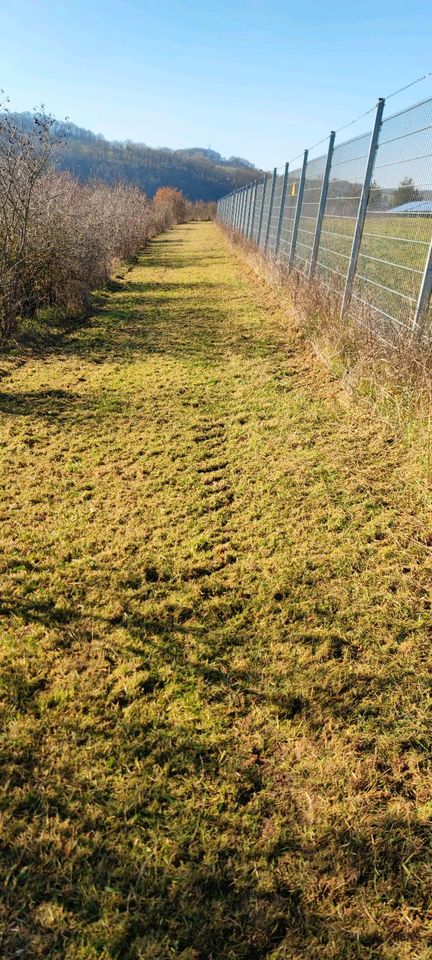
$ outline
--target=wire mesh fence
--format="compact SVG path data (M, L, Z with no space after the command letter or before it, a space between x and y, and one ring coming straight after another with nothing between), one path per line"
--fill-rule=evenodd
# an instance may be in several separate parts
M241 233L264 253L310 280L314 277L340 298L342 312L364 315L366 311L379 333L388 337L397 330L420 336L432 334L431 298L432 286L432 97L388 117L384 115L384 101L379 100L373 130L339 144L331 133L326 152L311 158L306 150L301 166L274 171L218 201L218 219Z

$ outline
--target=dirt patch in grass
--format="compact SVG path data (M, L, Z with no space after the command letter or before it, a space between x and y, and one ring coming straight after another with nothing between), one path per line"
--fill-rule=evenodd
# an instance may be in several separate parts
M214 224L193 224L160 238L103 302L90 323L10 372L1 383L1 699L3 715L2 766L2 956L75 960L259 960L265 958L424 960L431 955L430 646L431 517L411 479L404 448L390 430L351 404L271 298L231 256Z

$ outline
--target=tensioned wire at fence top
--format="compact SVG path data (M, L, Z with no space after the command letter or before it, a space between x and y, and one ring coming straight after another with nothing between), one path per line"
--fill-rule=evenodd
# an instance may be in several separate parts
M376 329L387 336L396 329L422 334L429 329L432 282L432 97L388 117L384 115L385 101L379 100L373 129L339 145L331 133L326 153L312 158L306 150L301 165L268 174L221 199L218 204L218 219L236 230L285 267L297 270L306 278L315 277L342 299L342 309L371 317Z

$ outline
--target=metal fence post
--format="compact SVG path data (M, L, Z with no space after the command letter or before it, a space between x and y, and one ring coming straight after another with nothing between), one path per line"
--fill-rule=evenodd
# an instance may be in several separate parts
M277 258L280 243L285 203L288 182L289 168L289 164L288 161L285 165L284 175L278 219L276 238L274 254L275 258Z
M349 305L351 298L353 283L356 271L359 252L369 197L375 161L385 102L385 98L379 98L371 138L364 180L353 239L350 260L341 307L341 317Z
M236 208L235 229L238 230L238 226L240 221L240 217L241 197L241 190L236 190L236 195L237 199Z
M247 213L248 209L249 195L249 184L245 188L245 199L243 215L242 226L242 234L245 235L246 229Z
M244 222L246 210L247 194L247 189L246 185L243 189L243 196L242 211L240 227L240 231L243 235L244 229Z
M251 211L250 225L249 236L249 240L253 241L253 236L254 224L256 208L257 195L258 181L254 181L254 193L252 206Z
M237 221L236 226L237 231L239 230L240 224L241 212L242 202L242 198L243 196L241 188L239 188L238 195Z
M251 182L248 186L246 212L244 228L244 234L246 238L249 234L249 229L250 211L252 200L252 194L253 188Z
M428 308L432 295L432 239L431 239L421 284L413 325L413 335L417 337L422 335L427 317Z
M246 189L244 186L242 189L242 195L241 214L240 219L239 230L242 234L243 230L243 223L245 210L246 198Z
M273 208L274 200L275 189L277 176L277 168L275 167L273 171L273 175L272 180L270 197L269 204L268 217L265 236L264 249L264 253L266 253L268 245L269 238L271 225L272 212Z
M293 263L297 240L304 190L308 158L308 150L304 150L303 162L300 179L295 213L291 243L289 265L291 267Z
M266 192L267 182L267 174L264 175L263 189L260 210L258 229L257 238L257 246L259 246L260 242L262 226L264 205Z
M333 154L335 137L335 131L331 131L325 169L322 184L316 224L310 263L309 278L312 279L314 275L319 248L322 226L327 198L328 192L329 180Z
M245 235L249 240L250 232L250 224L251 216L255 186L254 182L249 186L251 187L248 208L248 213L246 227Z
M240 232L243 233L243 226L246 207L247 188L245 187L244 186L243 191L242 209L241 213Z
M236 192L236 202L235 219L235 223L234 225L236 230L238 230L238 226L240 213L241 195L241 191L239 190L237 191Z

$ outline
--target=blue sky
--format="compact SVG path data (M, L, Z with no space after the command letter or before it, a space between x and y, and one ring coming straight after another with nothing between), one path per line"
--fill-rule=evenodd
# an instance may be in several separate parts
M0 0L0 85L10 97L10 109L25 110L43 102L51 112L114 139L131 139L159 147L211 146L224 155L241 155L266 168L280 164L371 106L380 97L432 69L431 39L432 5L425 1L338 2L262 0L187 0L103 0L14 0ZM392 112L408 104L432 95L432 77L389 103ZM360 131L352 127L343 138Z

